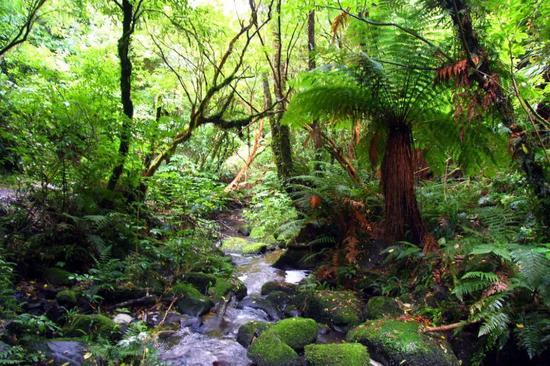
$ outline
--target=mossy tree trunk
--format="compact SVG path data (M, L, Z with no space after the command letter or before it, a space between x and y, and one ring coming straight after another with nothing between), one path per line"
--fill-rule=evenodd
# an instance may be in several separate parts
M510 144L513 150L514 157L523 171L532 190L539 201L542 222L550 227L550 186L546 180L543 167L535 158L535 146L528 140L529 135L516 124L512 102L498 82L489 82L491 78L498 80L496 75L492 69L486 52L474 30L469 4L466 0L440 0L440 6L450 14L460 42L470 64L471 68L474 72L471 77L480 87L488 93L495 93L494 104L496 111L500 114L502 122L511 132ZM476 56L480 58L481 63L477 65L472 59Z
M110 190L114 190L123 172L125 162L129 152L134 108L131 93L132 63L129 54L131 38L135 28L135 24L140 15L143 0L139 1L134 12L134 6L130 0L122 0L122 2L116 4L121 8L123 16L122 26L122 35L118 42L118 53L121 69L120 81L121 101L123 108L123 121L119 135L118 161L112 171L107 187Z
M273 33L273 42L275 53L273 59L274 83L274 94L277 101L276 114L270 121L272 137L272 147L277 168L278 175L283 181L287 181L292 175L293 169L292 151L290 140L290 131L289 127L280 123L283 115L286 110L286 98L284 94L286 87L286 71L285 66L282 61L282 43L281 6L282 0L276 1L275 22L275 27Z

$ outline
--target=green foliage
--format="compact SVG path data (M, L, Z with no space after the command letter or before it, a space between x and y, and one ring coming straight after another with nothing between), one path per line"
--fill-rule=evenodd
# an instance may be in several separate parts
M147 199L151 201L160 209L169 209L172 215L181 215L190 216L194 218L207 215L224 207L226 202L226 196L223 191L224 186L218 182L218 177L208 172L199 172L196 166L190 161L183 156L175 156L170 164L160 168L158 172L149 183L150 186Z
M15 346L8 346L8 348L3 350L0 353L0 365L10 365L33 364L38 364L41 362L46 361L46 357L43 353L30 351L26 348L20 345Z
M108 317L102 314L92 314L88 315L80 314L74 314L69 320L63 330L66 335L76 337L80 337L87 336L93 339L100 338L111 339L116 337L119 333L119 327L115 322Z
M0 315L13 309L15 305L12 295L13 295L13 282L13 264L6 261L0 253Z
M264 179L263 184L257 185L253 188L251 201L249 206L243 211L243 215L251 229L250 236L255 239L270 244L288 243L291 240L298 234L300 227L296 220L298 216L291 199L283 190L273 173L269 173Z
M136 322L131 324L121 340L113 344L101 339L91 345L90 349L92 356L92 360L98 363L109 365L116 365L125 364L134 365L153 366L162 365L158 359L156 349L154 346L154 337L148 333L147 325L142 322Z

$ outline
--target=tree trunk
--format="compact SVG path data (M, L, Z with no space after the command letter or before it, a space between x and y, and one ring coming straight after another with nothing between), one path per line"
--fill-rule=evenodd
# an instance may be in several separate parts
M385 200L385 236L388 241L408 240L416 244L422 244L426 231L417 203L414 185L414 164L412 146L412 135L410 127L402 122L390 124L389 134L381 169L382 179L382 188Z
M481 44L473 28L472 20L469 7L466 0L440 0L441 6L448 11L457 30L457 34L471 66L474 70L478 70L472 76L480 88L489 93L495 93L495 100L494 104L497 111L501 116L503 124L512 131L511 145L513 149L514 157L524 172L529 184L540 203L542 223L550 227L550 188L544 174L544 169L535 159L535 148L528 139L528 134L516 125L511 101L502 88L499 83L488 82L490 78L495 76L487 57L487 53ZM476 66L472 60L472 56L479 56L482 64Z
M315 10L311 10L308 15L308 70L314 70L316 67L316 58L315 51L316 53L315 30ZM322 143L321 130L318 121L313 121L311 124L311 136L314 144L315 154L315 158L316 162L314 168L316 172L320 172L321 168L320 162L321 158L321 153Z
M277 167L278 175L284 182L292 176L293 168L292 153L290 139L290 131L289 127L280 123L283 115L286 110L286 106L284 93L286 86L286 75L282 61L281 8L281 0L278 0L276 6L276 20L275 29L273 33L274 41L274 48L275 52L273 65L274 67L274 91L275 97L279 103L276 110L277 112L276 116L270 120L272 136L272 146Z
M129 56L129 52L131 37L133 30L134 13L132 3L128 0L122 0L123 22L123 30L122 35L118 42L118 54L120 61L121 69L120 86L124 117L119 137L118 161L111 174L107 187L110 190L114 190L123 171L125 161L129 151L131 135L132 122L134 111L133 103L131 97L131 88L132 64Z

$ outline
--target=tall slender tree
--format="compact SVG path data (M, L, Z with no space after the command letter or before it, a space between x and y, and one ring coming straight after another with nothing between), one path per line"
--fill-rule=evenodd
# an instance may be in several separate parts
M290 140L290 130L288 126L282 125L280 122L286 109L286 96L285 96L287 80L287 69L282 57L283 48L282 39L282 0L276 0L274 17L275 19L273 33L273 46L274 50L273 59L273 67L274 93L277 103L277 113L275 117L270 120L270 124L272 136L272 147L276 162L279 177L285 181L292 176L293 167L292 152Z
M130 146L134 112L134 107L131 95L132 87L132 62L129 55L131 44L131 38L135 30L136 24L144 11L142 7L144 0L139 0L135 6L135 8L131 0L122 0L122 2L113 0L120 9L122 13L122 34L118 42L118 54L120 61L121 72L120 79L120 83L121 101L123 109L123 122L119 134L118 160L111 173L107 187L110 190L114 190L122 174Z

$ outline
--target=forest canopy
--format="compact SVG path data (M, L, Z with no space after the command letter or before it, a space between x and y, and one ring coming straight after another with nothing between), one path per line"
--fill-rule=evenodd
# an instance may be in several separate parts
M386 365L544 365L550 348L550 2L537 0L0 0L0 364L119 365L365 365L377 362Z

